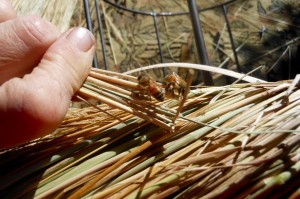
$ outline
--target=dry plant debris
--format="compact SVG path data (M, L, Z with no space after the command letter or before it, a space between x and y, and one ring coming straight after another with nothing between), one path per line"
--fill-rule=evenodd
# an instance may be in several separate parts
M1 198L27 197L42 198L77 198L81 197L90 198L189 198L193 197L202 198L260 198L267 195L270 197L289 196L296 199L299 195L299 177L300 171L299 154L300 138L299 134L300 122L299 114L300 102L299 77L293 81L245 83L221 87L200 87L190 90L178 119L174 122L174 131L168 130L118 108L106 104L102 104L80 109L71 108L59 129L51 135L18 148L0 152L0 192ZM177 110L181 100L168 99L162 102L147 101L136 105L167 109L170 113ZM126 94L110 88L105 91L115 96L125 96ZM79 96L86 96L84 91L94 92L92 88L83 86ZM97 87L98 83L87 79L86 85ZM92 70L89 78L96 77L101 72ZM119 74L118 78L132 78L132 76ZM125 85L127 93L134 84ZM124 84L118 81L112 84Z
M238 67L234 57L225 19L221 6L204 11L200 13L208 55L211 65L246 73L261 65L267 65L263 70L256 71L255 76L265 80L272 81L293 78L299 71L297 66L299 54L298 48L300 36L300 16L299 1L295 0L223 0L197 0L197 5L201 8L205 9L226 3L227 15L239 61ZM123 72L142 66L165 62L184 62L199 63L190 17L188 11L187 1L176 0L170 1L144 1L122 0L116 1L104 0L99 2L99 9L101 10L105 41L105 50L107 57L109 70ZM138 11L164 13L172 13L187 12L182 15L157 16L158 34L162 49L159 48L153 17L148 15L135 14L119 8L107 2L113 2L122 7ZM100 42L96 12L94 2L90 3L95 35ZM151 75L161 82L164 77L162 70L151 70ZM104 64L102 50L99 45L97 52L101 68ZM173 69L183 77L186 70ZM201 75L195 75L195 83L201 82ZM161 49L163 61L161 60Z
M227 30L225 21L221 7L207 10L200 14L208 53L211 65L236 71L246 73L261 65L267 65L264 69L255 72L253 76L270 81L274 81L293 78L295 74L299 73L298 65L299 61L300 17L299 0L209 0L197 0L197 5L205 9L228 2L227 7L227 14L239 60L240 67L237 68ZM123 72L143 66L164 62L184 62L195 63L199 62L188 9L187 1L178 0L168 1L100 0L98 7L101 13L104 35L105 50L108 63L108 70L119 72ZM54 23L63 33L68 27L81 26L86 27L86 21L84 11L83 1L73 0L54 0L50 1L42 0L23 1L19 0L11 0L20 15L37 15ZM135 14L118 8L107 2L113 2L120 6L138 11L164 13L171 13L186 12L182 15L157 16L157 23L163 60L161 60L153 16ZM95 38L100 42L99 26L97 19L95 1L89 0ZM96 49L100 67L104 67L103 50L99 42ZM161 82L165 74L160 70L152 70L148 72ZM187 72L181 68L172 69L182 76ZM201 75L195 75L194 82L198 84L201 80ZM219 85L229 84L229 79L221 79ZM214 76L214 79L219 79L219 76Z

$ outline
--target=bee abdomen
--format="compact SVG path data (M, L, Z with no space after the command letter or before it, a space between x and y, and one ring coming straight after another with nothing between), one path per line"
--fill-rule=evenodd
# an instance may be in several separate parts
M164 101L165 96L165 92L164 89L161 88L157 86L149 86L148 89L149 93L157 100L160 101Z
M162 102L163 101L164 101L165 94L163 91L158 93L154 96L153 94L153 97L157 100Z

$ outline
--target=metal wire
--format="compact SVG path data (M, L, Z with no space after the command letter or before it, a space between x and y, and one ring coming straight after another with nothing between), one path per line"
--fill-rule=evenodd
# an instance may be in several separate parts
M229 37L231 44L234 57L237 67L238 72L241 72L241 68L240 66L238 57L236 49L234 42L232 33L229 21L227 15L227 9L226 5L223 5L222 8L223 13L225 20L229 36Z
M131 9L118 4L110 1L111 0L102 0L105 2L119 9L130 12L136 14L146 15L151 16L155 15L158 16L170 16L183 15L187 15L190 13L188 12L150 12L138 10ZM224 5L227 5L239 0L229 0L219 4L213 5L213 6L201 9L198 9L198 12L201 12L218 8Z
M99 28L100 40L102 42L100 42L102 50L104 66L105 71L106 69L107 71L109 67L108 64L107 56L105 48L105 39L104 34L102 21L101 12L99 8L99 4L98 0L95 0L95 5L96 5L95 7L97 16L97 20Z
M84 8L86 19L87 27L92 33L93 31L93 26L91 16L89 2L88 0L84 0ZM93 67L98 68L99 68L97 54L95 54L93 60Z
M194 36L198 52L200 59L199 58L200 63L207 65L210 65L205 43L200 17L198 12L198 8L195 0L188 0L188 3L191 19L194 32ZM212 77L210 73L206 71L202 71L203 81L205 85L214 85Z
M163 56L161 43L159 35L158 25L157 24L157 17L156 15L152 15L153 17L154 24L156 36L157 38L158 48L159 46L160 61L162 63L164 63L164 59ZM166 76L166 72L167 74L165 67L163 70L163 75Z

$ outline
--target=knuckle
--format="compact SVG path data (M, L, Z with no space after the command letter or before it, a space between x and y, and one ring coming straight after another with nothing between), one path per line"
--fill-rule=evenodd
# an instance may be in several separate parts
M20 18L19 25L16 29L17 34L20 39L27 45L31 46L32 45L43 44L47 43L52 42L56 36L56 31L57 31L55 26L43 19L39 17L35 16L26 16L28 17L24 17Z
M24 36L30 37L30 38L39 42L42 42L43 40L43 36L41 30L41 25L42 27L45 22L40 18L38 17L34 17L30 16L32 17L26 17L22 19L22 23L23 23L21 27L24 28Z

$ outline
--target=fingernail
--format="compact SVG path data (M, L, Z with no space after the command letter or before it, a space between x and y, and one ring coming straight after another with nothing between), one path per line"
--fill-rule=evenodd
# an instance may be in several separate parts
M86 52L87 51L93 46L95 42L95 38L94 37L87 29L83 28L74 28L67 36L66 38L70 41L82 51Z

